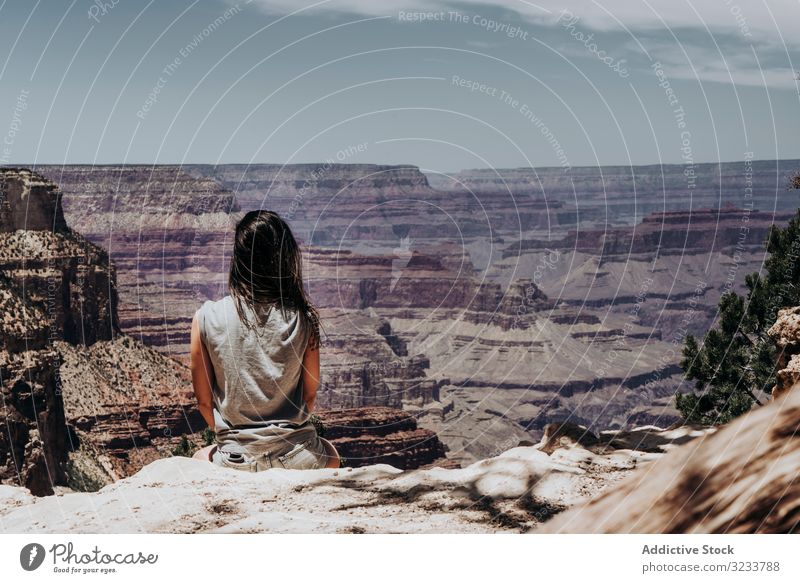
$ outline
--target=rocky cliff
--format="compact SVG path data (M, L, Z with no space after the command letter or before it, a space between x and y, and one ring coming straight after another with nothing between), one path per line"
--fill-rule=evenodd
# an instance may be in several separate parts
M0 223L0 233L12 233L18 230L64 232L67 228L60 202L60 195L56 185L37 174L25 169L4 168L0 174Z
M196 407L188 368L118 330L116 274L108 254L67 227L60 207L61 194L56 185L30 170L4 169L0 173L0 212L4 221L0 226L0 267L0 298L3 310L0 374L4 398L3 423L7 429L0 436L0 477L5 482L25 485L37 495L49 494L61 487L91 491L135 472L151 461L172 455L182 436L190 436L190 442L201 446L205 424ZM444 461L445 448L433 432L417 427L415 418L402 412L376 408L328 412L331 437L353 466L379 461L407 469ZM183 216L194 211L193 202L206 206L220 204L218 191L206 189L187 194L178 174L171 183L155 182L152 191L162 199L170 186L176 213ZM421 389L413 387L424 375L425 363L412 358L394 382L406 385L407 398L428 397L437 384ZM375 333L387 350L399 343L385 327ZM95 214L109 211L88 193L85 203ZM127 200L118 206L122 216L132 215L135 201ZM81 172L71 175L74 189L86 178ZM20 204L28 214L18 212Z
M111 476L128 475L142 467L143 463L128 464L127 451L150 443L141 441L149 433L170 429L177 433L188 430L180 408L189 404L188 374L184 366L119 333L117 317L117 291L115 273L107 253L66 226L57 186L38 174L24 169L1 169L0 174L0 212L4 221L0 227L0 288L4 310L0 375L4 404L2 421L6 429L0 438L0 476L4 482L23 484L37 495L51 494L54 487L73 485L80 477L79 460L103 464ZM158 423L150 419L157 414L167 419Z
M55 341L90 344L111 337L115 330L114 311L116 296L113 271L104 252L67 228L61 208L57 186L27 169L0 169L0 294L3 306L2 334L0 338L0 383L4 405L0 419L5 429L0 437L0 480L24 485L37 495L52 494L53 486L66 483L69 440L63 402L63 383L59 375L60 357Z
M681 447L628 477L613 488L557 517L538 531L546 533L800 533L800 483L797 478L800 467L800 391L793 390L779 397L767 406L756 409L718 430Z
M57 373L59 362L58 352L47 345L47 320L43 312L29 302L3 277L0 281L0 302L4 314L0 338L0 390L2 394L2 408L0 414L3 430L0 434L0 482L23 485L36 495L45 495L53 492L53 484L66 484L66 471L68 443L63 404ZM25 316L24 325L16 318L17 314Z
M0 486L0 522L6 532L23 533L82 532L86 533L303 532L376 533L469 532L596 533L797 533L800 528L800 485L796 479L800 463L800 391L791 390L723 427L644 427L629 431L590 432L587 428L569 423L548 425L538 445L522 445L462 469L426 469L403 471L384 464L353 468L301 471L279 469L251 474L180 456L153 462L134 475L92 493L69 493L37 500L21 488ZM352 431L343 423L343 435Z
M332 164L42 168L43 172L65 183L65 215L95 243L106 246L119 267L121 329L166 354L182 359L187 351L190 318L200 302L222 296L235 209L270 208L284 215L305 244L309 292L322 309L328 335L323 357L324 384L319 401L327 407L390 406L413 413L421 427L436 431L463 464L498 453L496 444L539 439L546 423L569 419L596 430L649 424L666 425L679 419L671 398L683 385L678 362L685 335L702 333L712 321L720 294L729 289L741 290L745 273L759 270L764 258L763 238L771 223L781 223L792 200L780 194L793 161L747 161L719 166L697 165L691 178L683 166L575 168L566 176L559 168L464 172L449 181L413 167Z
M226 280L225 250L232 231L231 213L235 213L238 207L233 195L212 180L192 178L176 166L40 166L37 171L59 185L65 215L71 227L107 252L116 269L120 298L118 309L119 326L122 331L172 356L184 356L187 352L190 323L195 310L206 299L218 296Z
M0 523L7 532L101 532L116 533L265 532L336 533L528 532L567 508L612 487L638 467L646 467L680 444L703 436L705 429L686 427L667 430L647 427L633 432L609 432L596 437L594 450L577 447L561 435L556 448L541 449L548 441L533 446L519 447L461 469L434 468L405 471L383 464L354 468L300 471L275 469L257 473L247 473L180 456L153 462L136 474L91 493L67 493L37 501L20 488L0 487Z
M530 198L559 206L555 224L566 226L580 224L592 226L600 222L633 225L649 214L703 208L720 208L729 205L743 208L745 201L762 210L792 211L795 205L792 200L780 195L786 188L800 164L799 160L755 160L751 158L737 162L671 165L615 166L572 167L568 172L556 167L495 169L471 169L460 171L452 176L434 175L429 177L432 187L443 190L458 191L466 189L480 196L509 191L521 199Z
M779 311L777 320L769 330L768 334L775 343L778 353L776 368L776 384L772 391L772 396L776 398L790 391L800 389L800 307L786 308Z
M446 459L445 447L434 432L418 427L415 418L401 410L382 407L363 407L352 409L324 410L317 413L325 427L323 433L324 437L333 443L347 467L358 467L377 464L387 464L400 469L415 469L423 466L458 467L457 463Z
M343 243L345 248L352 248L363 242L374 248L379 245L390 250L401 236L441 239L445 234L441 229L453 232L456 226L443 224L437 219L432 220L430 204L439 193L429 187L427 178L416 166L341 164L323 162L319 164L276 165L270 164L204 166L187 166L184 171L199 178L215 180L232 192L243 210L266 208L277 212L290 221L298 236L308 244L318 246L338 246ZM443 200L442 210L454 210L456 206ZM354 211L361 216L353 222Z
M0 384L3 399L2 420L5 429L0 437L0 480L24 485L37 495L52 494L54 485L65 484L69 440L63 403L63 387L59 374L60 356L54 341L92 343L112 335L116 326L113 317L115 298L114 277L103 252L66 227L56 186L38 175L24 169L1 169L0 174L0 294L3 306L2 334L0 338Z

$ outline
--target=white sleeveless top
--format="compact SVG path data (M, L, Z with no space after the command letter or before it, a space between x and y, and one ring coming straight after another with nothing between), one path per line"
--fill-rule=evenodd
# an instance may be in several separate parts
M287 310L286 319L279 308L259 310L262 322L255 331L247 328L241 322L232 297L229 295L218 301L206 301L198 311L200 337L208 352L214 369L212 377L213 410L217 443L221 448L256 453L289 449L295 443L312 437L315 431L312 423L306 423L310 416L303 398L302 376L302 361L310 335L303 321L295 311ZM255 317L253 311L247 307L246 312L249 319Z

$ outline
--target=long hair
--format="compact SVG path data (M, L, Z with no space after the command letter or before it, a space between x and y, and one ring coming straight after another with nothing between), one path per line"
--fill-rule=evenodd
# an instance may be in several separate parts
M302 259L299 247L287 223L276 213L264 210L248 212L236 225L234 246L229 275L229 292L234 300L239 317L245 326L254 330L259 326L258 319L249 317L247 306L255 316L260 312L257 308L280 309L285 318L289 310L294 310L311 332L309 344L317 348L320 341L320 320L318 311L309 299L304 289L302 273Z

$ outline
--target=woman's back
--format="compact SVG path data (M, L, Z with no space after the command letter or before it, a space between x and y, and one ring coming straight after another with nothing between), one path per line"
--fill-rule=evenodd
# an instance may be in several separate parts
M276 435L276 428L297 426L307 422L309 415L303 396L302 377L302 361L309 339L309 331L295 311L287 309L286 318L279 308L259 309L259 324L255 329L243 325L231 295L220 300L205 302L198 313L200 337L209 354L214 373L211 377L214 402L214 419L218 443L246 443L257 439ZM253 309L247 308L246 315L250 318L255 317Z
M305 293L300 249L287 223L272 211L260 210L247 212L236 226L228 283L229 295L218 301L206 301L193 317L190 343L192 381L200 413L216 434L216 443L209 454L215 463L252 471L274 467L299 468L338 467L339 459L334 447L319 436L310 420L310 412L314 410L320 379L319 339L320 335L319 314Z

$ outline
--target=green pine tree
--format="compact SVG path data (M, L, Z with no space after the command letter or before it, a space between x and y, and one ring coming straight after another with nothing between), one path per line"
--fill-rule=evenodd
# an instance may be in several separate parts
M785 228L771 227L765 244L769 257L765 262L764 276L754 273L745 277L746 293L744 297L732 291L723 294L719 302L719 319L717 327L708 331L700 344L692 334L686 337L681 364L687 379L696 381L694 393L676 394L676 407L687 422L706 424L719 424L726 423L763 402L756 394L770 392L775 383L775 365L777 354L767 332L775 321L779 309L800 305L800 208Z

